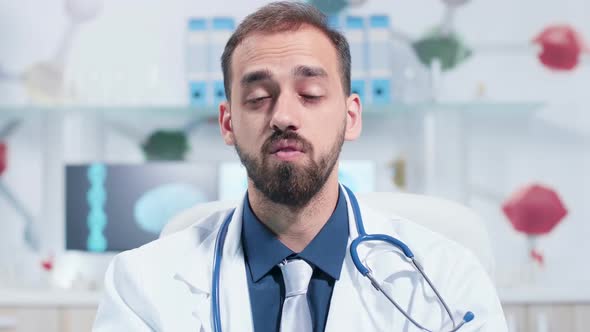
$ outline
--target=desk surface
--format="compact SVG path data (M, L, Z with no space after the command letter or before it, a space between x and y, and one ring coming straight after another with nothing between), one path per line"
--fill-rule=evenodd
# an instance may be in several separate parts
M101 291L68 290L58 289L0 289L0 306L25 306L29 307L34 306L96 307L100 301L101 295ZM590 285L576 289L571 287L565 288L545 288L531 286L514 288L499 288L498 292L500 299L503 304L546 304L569 303L590 304Z
M21 306L32 307L43 307L47 306L54 307L58 306L69 307L96 307L100 300L101 292L97 291L71 290L55 289L0 289L0 306L11 307L17 307Z
M560 287L520 286L512 288L498 288L498 294L502 303L507 304L559 304L590 304L590 284L575 286L568 285L565 287Z

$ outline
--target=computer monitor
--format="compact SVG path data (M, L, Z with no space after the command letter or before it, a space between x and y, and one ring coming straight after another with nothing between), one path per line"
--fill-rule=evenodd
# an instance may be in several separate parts
M218 199L217 165L213 163L153 162L142 164L113 164L97 163L66 166L65 175L66 249L94 252L117 252L135 248L157 239L164 224L177 213L199 203Z

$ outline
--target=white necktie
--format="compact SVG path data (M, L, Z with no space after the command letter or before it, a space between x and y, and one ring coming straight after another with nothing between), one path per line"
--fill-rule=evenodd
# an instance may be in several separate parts
M306 294L313 271L312 267L306 262L300 259L294 259L280 264L285 287L285 299L283 303L280 330L282 332L312 332L312 325L311 316Z

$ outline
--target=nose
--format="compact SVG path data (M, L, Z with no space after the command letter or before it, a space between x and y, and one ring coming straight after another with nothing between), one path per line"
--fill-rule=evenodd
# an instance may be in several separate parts
M288 131L286 130L296 131L301 127L301 111L299 102L296 96L291 96L287 94L281 94L276 100L273 109L270 124L271 129L282 131Z

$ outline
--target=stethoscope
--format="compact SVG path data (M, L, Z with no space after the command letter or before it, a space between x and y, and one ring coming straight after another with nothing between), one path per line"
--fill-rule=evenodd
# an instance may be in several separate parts
M464 315L461 322L457 324L448 306L436 288L426 274L423 268L418 262L413 253L406 244L396 238L383 234L367 234L364 227L358 202L352 191L345 186L341 186L346 190L351 203L357 230L359 236L353 240L350 246L350 251L351 257L356 268L362 275L368 278L373 286L381 293L414 325L423 331L432 332L416 321L386 292L382 288L371 272L361 261L358 255L357 247L363 242L376 241L384 242L394 246L401 250L407 259L409 259L414 267L421 275L436 295L453 324L453 329L448 332L454 332L458 330L468 322L474 319L474 315L471 311L467 311ZM212 282L212 297L211 301L212 311L213 328L215 332L222 332L219 294L220 284L220 270L224 244L228 229L229 224L235 211L235 208L228 215L222 225L216 239L215 246L213 271Z

